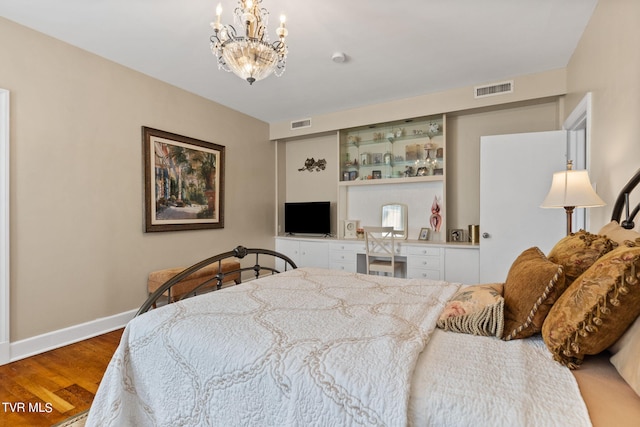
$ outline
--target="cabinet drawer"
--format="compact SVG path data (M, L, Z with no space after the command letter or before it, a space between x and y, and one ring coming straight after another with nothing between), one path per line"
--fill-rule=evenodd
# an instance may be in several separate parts
M355 263L357 255L355 251L331 251L330 256L330 260L333 262L350 262Z
M330 260L330 269L334 270L338 270L342 271L351 272L355 273L357 269L356 263L354 262L344 262L336 261L332 260L331 262Z
M407 247L407 251L408 255L429 256L439 257L441 254L441 248L437 247L431 247L424 245L412 245Z
M410 266L407 270L407 278L427 279L434 280L441 280L441 274L440 270L434 270L415 268L410 268Z
M329 247L331 251L347 251L356 252L359 250L364 249L364 242L360 243L354 240L354 243L337 242L331 243Z
M408 268L417 269L428 269L441 270L441 261L440 257L428 256L413 256L408 258Z

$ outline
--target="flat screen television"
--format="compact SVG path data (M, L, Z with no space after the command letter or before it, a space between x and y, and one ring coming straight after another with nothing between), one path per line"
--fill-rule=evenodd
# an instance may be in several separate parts
M284 205L284 230L286 234L314 234L329 235L331 231L330 224L330 202L321 201L319 202L286 202Z

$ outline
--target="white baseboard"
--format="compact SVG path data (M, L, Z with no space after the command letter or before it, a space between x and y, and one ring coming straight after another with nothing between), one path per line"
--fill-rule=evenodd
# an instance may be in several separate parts
M18 360L93 337L122 328L133 318L138 309L130 311L80 324L22 340L10 343L10 362Z

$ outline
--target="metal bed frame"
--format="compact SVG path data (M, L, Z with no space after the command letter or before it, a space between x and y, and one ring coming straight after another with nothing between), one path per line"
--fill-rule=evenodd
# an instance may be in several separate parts
M241 283L242 277L242 272L249 271L253 271L256 279L264 272L269 272L273 274L281 272L273 267L263 265L258 262L261 255L282 259L284 262L284 271L297 268L296 264L287 256L278 252L266 249L252 248L246 248L242 246L237 246L233 250L213 256L197 263L179 273L167 281L151 294L136 313L136 317L150 310L163 295L166 291L170 291L172 287L199 270L207 266L217 262L219 273L197 285L188 293L178 299L172 301L169 297L169 303L178 301L187 297L195 295L199 288L200 289L216 280L216 290L220 289L225 278L227 276L239 273L240 277L235 283ZM222 261L229 258L243 259L250 254L255 254L255 264L251 266L242 267L226 272L222 272Z
M634 207L630 213L629 195L640 182L640 168L623 188L616 199L612 213L611 220L616 220L624 229L632 229L635 227L634 220L640 209L640 203ZM623 209L625 210L626 217L627 218L621 221L621 218Z

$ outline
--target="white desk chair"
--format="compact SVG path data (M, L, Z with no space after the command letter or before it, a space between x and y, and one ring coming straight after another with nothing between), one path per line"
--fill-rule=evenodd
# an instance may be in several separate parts
M397 269L401 269L403 262L396 261L395 255L396 251L394 231L393 227L363 227L364 229L366 248L366 254L367 274L371 274L371 272L381 273L389 273L394 276Z

